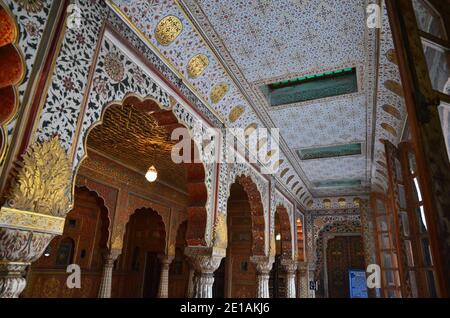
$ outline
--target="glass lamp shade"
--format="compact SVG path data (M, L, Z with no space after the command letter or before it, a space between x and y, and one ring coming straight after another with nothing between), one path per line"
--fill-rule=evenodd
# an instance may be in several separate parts
M155 182L157 178L158 174L156 168L153 166L151 166L148 170L145 176L148 182Z

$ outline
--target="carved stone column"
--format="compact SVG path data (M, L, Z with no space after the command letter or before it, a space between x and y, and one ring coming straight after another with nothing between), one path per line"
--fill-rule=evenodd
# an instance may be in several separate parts
M168 298L169 273L169 271L170 265L174 258L174 256L170 256L162 255L159 258L161 265L161 269L160 282L158 292L158 298Z
M195 271L194 269L190 264L189 269L189 275L188 284L187 293L186 297L189 298L193 298L194 292L194 277Z
M297 266L296 262L290 259L282 259L281 263L286 273L286 297L289 298L296 298L295 278L297 267Z
M99 298L111 298L112 277L113 271L114 263L117 258L121 253L121 250L110 250L105 256L105 261L99 290L98 297Z
M193 298L212 298L212 289L214 281L214 273L218 268L222 259L226 254L226 249L203 247L186 247L185 252L195 270L194 279L194 289Z
M269 291L269 280L270 272L272 268L274 262L274 258L270 257L260 256L254 256L250 258L252 262L255 263L257 271L257 279L258 283L257 292L257 298L270 298Z
M297 298L309 298L309 291L308 276L308 272L307 263L305 262L298 262L297 271Z

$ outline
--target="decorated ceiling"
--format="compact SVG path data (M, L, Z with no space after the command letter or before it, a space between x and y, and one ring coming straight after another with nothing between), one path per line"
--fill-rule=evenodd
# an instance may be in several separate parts
M257 127L280 128L280 168L276 177L280 183L303 203L309 202L309 208L322 208L324 198L340 196L351 202L354 197L367 194L372 186L383 188L386 184L383 171L384 155L381 139L387 139L397 144L405 120L403 101L398 91L401 87L386 11L382 10L382 29L368 28L366 22L366 8L369 2L364 0L242 0L238 1L220 0L167 0L163 1L141 0L110 0L110 5L146 42L150 47L161 54L168 64L227 127L253 128ZM295 78L307 79L343 69L356 69L357 92L281 105L272 106L262 88L274 83L282 83ZM329 147L345 147L352 144L361 144L361 153L348 155L301 160L299 150Z
M133 106L112 105L105 112L102 119L102 124L92 129L87 140L88 151L94 151L109 158L113 158L122 164L127 164L134 170L144 175L148 168L153 165L157 165L158 177L158 182L162 182L186 192L186 172L184 166L175 164L171 159L171 150L175 142L170 140L170 135L152 116Z

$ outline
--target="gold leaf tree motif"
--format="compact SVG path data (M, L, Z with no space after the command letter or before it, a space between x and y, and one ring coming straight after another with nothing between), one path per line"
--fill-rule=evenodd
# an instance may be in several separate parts
M397 137L397 133L396 129L389 124L385 123L382 123L381 126L382 128L392 135L392 136Z
M182 23L178 17L172 16L167 16L160 21L157 26L155 32L155 37L158 42L162 45L168 45L174 41L178 37L182 31L183 27Z
M244 132L245 136L249 136L257 129L258 125L256 123L252 123L250 124L245 128Z
M16 170L15 177L10 192L8 203L9 206L16 209L61 217L65 216L71 207L71 165L66 152L61 145L60 140L56 137L48 141L34 144L30 147Z
M276 255L276 244L275 235L271 235L270 244L270 249L269 253L271 257L275 257Z
M227 248L228 240L226 214L222 213L219 213L214 227L214 246L220 248Z
M18 4L28 12L32 12L34 13L40 11L43 7L43 0L15 0Z
M391 115L398 120L401 120L402 118L402 116L399 110L395 107L392 105L386 104L382 106L382 107L384 111Z

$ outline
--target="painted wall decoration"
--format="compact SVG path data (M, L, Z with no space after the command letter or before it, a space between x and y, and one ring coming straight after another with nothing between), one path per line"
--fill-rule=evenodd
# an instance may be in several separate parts
M16 123L16 114L22 104L23 99L33 67L42 36L46 25L46 21L52 5L52 1L48 0L40 0L28 6L27 1L6 0L0 4L2 20L9 16L17 27L15 35L11 34L12 38L8 42L16 47L23 61L23 74L21 74L19 84L13 95L11 90L2 89L2 100L7 101L11 106L7 109L2 107L2 115L1 124L5 126L0 129L0 135L2 147L0 154L5 151L9 147ZM4 163L3 158L0 161L0 172Z

